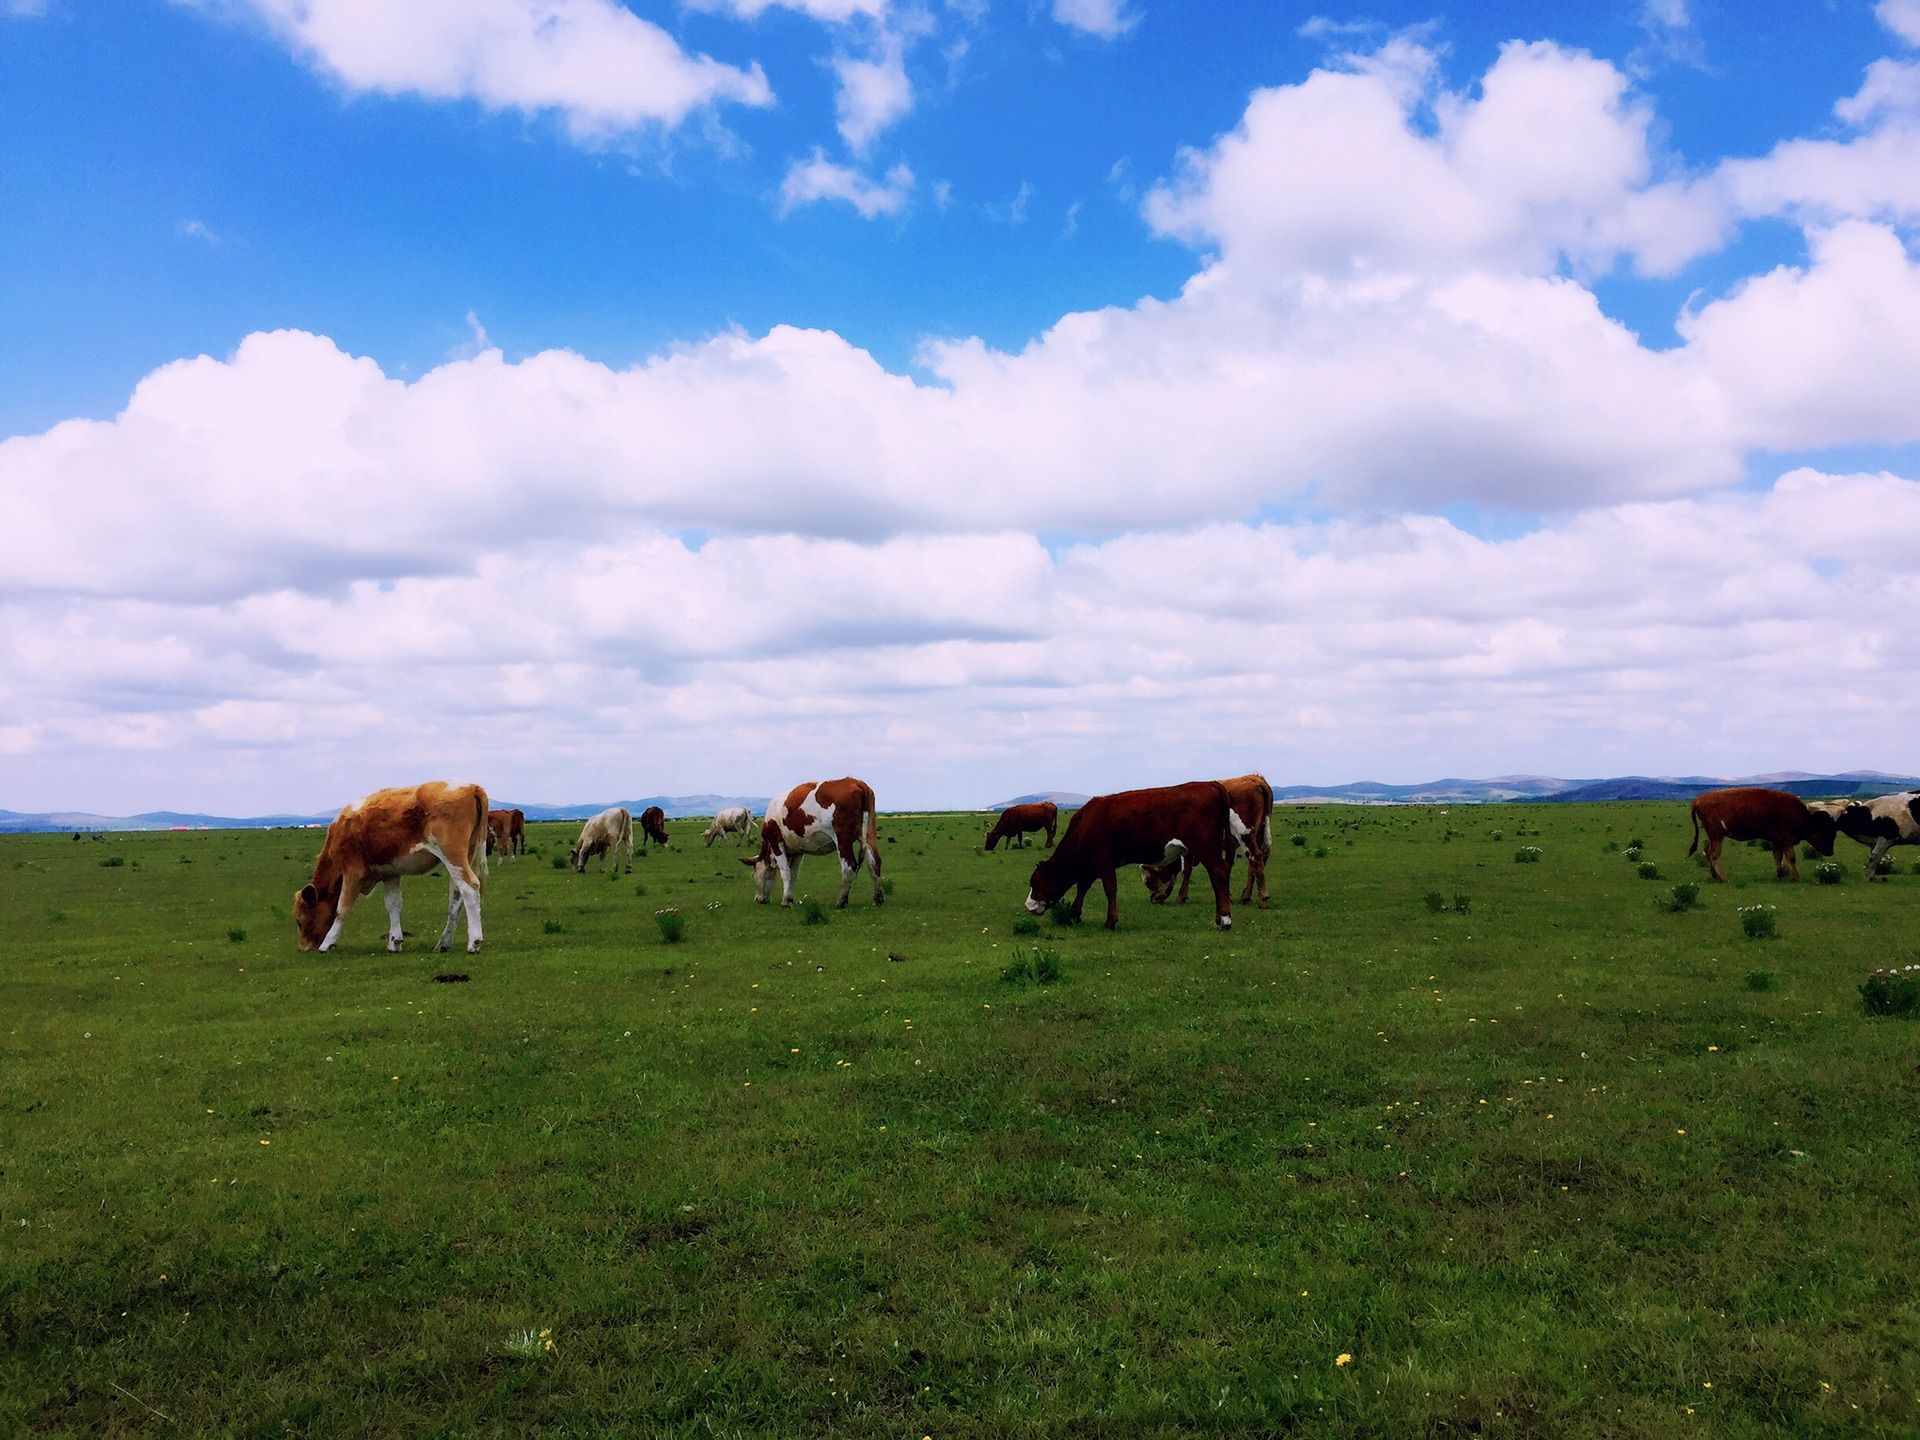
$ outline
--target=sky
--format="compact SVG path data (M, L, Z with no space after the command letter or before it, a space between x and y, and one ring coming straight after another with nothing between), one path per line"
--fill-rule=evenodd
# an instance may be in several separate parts
M420 778L474 779L522 803L710 792L755 796L850 772L874 783L883 808L984 805L1040 789L1094 792L1260 769L1277 783L1920 767L1912 722L1920 585L1920 0L1626 0L1349 7L1313 0L707 0L0 0L0 805L10 809L309 811Z

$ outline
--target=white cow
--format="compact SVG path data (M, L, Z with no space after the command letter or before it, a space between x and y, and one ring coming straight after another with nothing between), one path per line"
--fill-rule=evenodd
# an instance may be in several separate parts
M615 806L601 812L586 822L572 853L572 865L576 873L584 873L587 861L596 856L601 857L601 869L605 871L608 853L612 855L615 872L619 871L624 853L625 870L631 874L633 851L631 814L624 808Z
M849 777L838 780L803 784L770 801L761 828L762 845L757 857L741 861L755 869L756 903L768 903L776 873L783 884L782 906L791 907L794 877L804 855L838 853L843 878L835 906L846 907L853 877L862 862L861 848L873 881L873 900L876 905L884 904L873 789L863 781Z
M1838 830L1860 843L1872 846L1865 873L1871 878L1884 854L1894 845L1920 844L1920 792L1906 791L1869 800L1849 802L1838 806L1834 813Z
M729 835L737 834L748 837L753 835L756 829L751 811L748 807L740 806L720 810L713 818L703 837L708 848L717 840Z

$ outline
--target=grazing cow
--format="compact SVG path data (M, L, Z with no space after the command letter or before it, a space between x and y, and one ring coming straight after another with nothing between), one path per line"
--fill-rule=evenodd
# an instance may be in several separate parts
M425 873L444 863L451 879L447 922L436 948L444 951L449 946L458 914L465 908L469 953L480 950L482 942L481 897L486 875L487 796L482 786L429 782L419 786L379 790L345 808L330 826L310 882L297 892L294 909L301 950L331 951L353 906L378 883L382 885L389 922L387 949L395 953L402 948L400 877Z
M1038 863L1032 873L1026 909L1036 916L1077 886L1071 913L1078 920L1089 888L1098 879L1107 899L1106 929L1117 927L1117 869L1124 865L1142 865L1147 871L1149 887L1168 886L1188 859L1207 870L1216 900L1216 925L1223 930L1231 927L1230 871L1233 846L1227 787L1214 780L1132 791L1095 797L1075 812L1055 852Z
M1047 848L1053 848L1058 815L1057 806L1052 802L1036 802L1009 806L1001 812L986 835L985 848L990 853L1001 839L1008 839L1010 849L1015 845L1026 848L1025 834L1045 829Z
M584 873L587 861L597 856L601 857L601 870L606 871L607 855L611 854L615 872L619 872L624 851L625 869L631 874L633 852L631 815L625 808L616 806L600 812L586 822L572 852L572 867L576 873Z
M1776 879L1785 879L1791 866L1792 878L1798 881L1797 848L1803 840L1824 856L1832 855L1837 829L1833 814L1814 809L1792 793L1759 787L1737 787L1705 792L1692 802L1693 839L1687 855L1692 856L1699 847L1703 830L1706 837L1706 857L1711 878L1722 882L1728 879L1719 860L1724 839L1765 841L1771 848L1776 862Z
M837 780L805 783L770 801L761 827L761 847L758 856L741 862L754 868L757 903L768 903L776 873L783 884L782 907L791 907L794 878L803 856L837 852L843 877L835 907L845 909L855 873L861 864L861 849L872 878L874 905L884 904L876 825L876 804L872 788L861 780L849 777Z
M705 842L709 849L716 839L735 834L751 837L755 832L752 813L747 806L723 808L713 818L703 836Z
M664 825L665 818L662 806L648 806L642 813L639 821L642 834L642 847L644 851L647 841L651 840L663 846L668 844L668 835Z
M1252 773L1220 782L1226 787L1230 806L1229 822L1234 842L1234 852L1244 851L1248 859L1248 877L1238 901L1244 903L1253 897L1257 886L1259 908L1267 908L1269 900L1265 868L1271 852L1272 788L1263 775ZM1165 903L1171 888L1170 881L1156 890L1154 873L1143 867L1153 904ZM1190 857L1182 865L1177 903L1187 903L1193 865ZM1234 857L1230 853L1229 868Z
M1908 791L1864 801L1843 802L1836 807L1835 819L1838 831L1861 843L1872 846L1865 873L1872 878L1882 857L1893 845L1920 844L1920 792Z
M513 846L512 833L514 811L499 809L490 809L487 813L487 851L490 857L497 853L506 858L511 858L517 853Z

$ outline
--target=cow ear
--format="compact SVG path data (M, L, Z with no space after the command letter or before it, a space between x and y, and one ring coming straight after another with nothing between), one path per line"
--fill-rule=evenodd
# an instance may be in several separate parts
M317 902L318 894L313 884L307 883L299 892L297 898L302 903L310 906Z
M750 866L756 866L759 862L759 858L755 857L749 858L745 857L741 857L739 863Z

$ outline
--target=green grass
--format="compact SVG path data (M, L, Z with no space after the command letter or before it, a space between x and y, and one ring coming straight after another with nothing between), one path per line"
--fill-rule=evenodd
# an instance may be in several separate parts
M407 951L389 956L376 895L329 956L299 953L288 913L318 832L115 836L116 868L61 836L0 842L0 1435L1090 1436L1222 1434L1733 1436L1907 1432L1920 1423L1920 1274L1910 1216L1920 1177L1920 1085L1911 1024L1866 1017L1858 989L1867 969L1919 960L1920 877L1869 885L1774 884L1770 856L1729 846L1734 881L1667 915L1608 841L1647 836L1646 859L1685 867L1685 807L1638 805L1457 810L1283 810L1267 911L1236 905L1233 931L1215 933L1205 883L1188 906L1149 906L1136 873L1122 875L1120 931L1106 934L1097 886L1081 926L1019 929L1032 854L978 855L980 817L882 817L889 903L875 909L864 876L827 926L751 901L751 875L686 821L648 862L647 897L529 858L492 868L482 953L435 956L445 881L407 883ZM1735 905L1778 906L1762 989ZM1058 956L1057 984L1002 980L1036 946ZM808 860L795 894L832 901L837 867ZM682 944L659 943L663 906L689 917ZM1472 897L1470 912L1427 913L1427 893ZM533 826L535 845L564 853L572 828ZM1514 864L1520 834L1542 857Z

